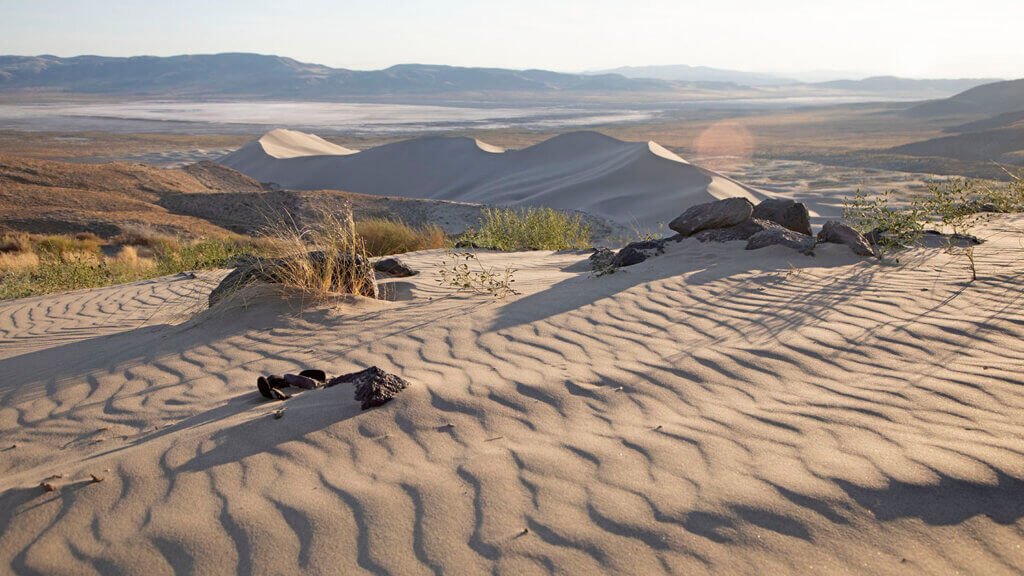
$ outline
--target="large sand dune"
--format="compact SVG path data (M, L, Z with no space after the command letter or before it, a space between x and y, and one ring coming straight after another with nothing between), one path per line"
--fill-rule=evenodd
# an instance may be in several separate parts
M264 138L278 139L275 131L221 159L222 163L260 181L295 189L334 189L375 195L425 198L499 205L527 205L580 210L626 225L637 223L648 227L670 219L690 206L721 197L746 196L753 199L754 190L709 170L694 166L653 142L625 142L594 132L567 133L524 149L506 151L471 138L429 137L397 142L351 154L339 153L278 157L260 143ZM302 138L292 131L289 136L292 148L316 148L315 136L304 134L310 145L300 146Z
M487 264L516 267L520 295L501 301L449 293L435 282L438 252L407 256L422 275L387 283L398 301L343 300L328 308L251 292L247 308L213 309L186 320L218 276L171 277L143 283L0 303L0 571L21 574L366 574L1018 574L1024 571L1024 299L1019 234L1024 218L1002 218L983 232L991 239L976 251L981 279L968 285L964 263L936 249L914 249L895 267L857 259L842 245L823 245L814 259L778 247L747 253L740 243L717 245L686 239L665 254L611 276L589 277L583 253L481 254ZM390 404L362 413L346 388L307 392L283 403L261 402L253 385L256 374L313 365L337 373L374 364L407 378L413 385ZM39 482L58 474L53 492L42 491Z

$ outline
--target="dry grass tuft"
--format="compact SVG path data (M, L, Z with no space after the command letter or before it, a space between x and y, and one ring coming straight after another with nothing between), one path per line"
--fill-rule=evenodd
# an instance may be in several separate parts
M33 243L30 237L27 233L11 233L0 236L0 252L27 252L32 250Z
M447 239L442 229L435 225L427 225L419 227L412 227L399 220L380 218L374 218L355 223L356 234L362 242L366 253L371 256L382 256L445 247Z
M39 258L33 251L21 251L17 252L0 252L0 272L17 272L33 268L39 265Z
M369 261L364 243L357 232L353 216L350 210L338 212L320 208L305 224L300 226L290 219L285 223L273 227L269 231L282 256L275 260L275 270L269 271L279 283L315 298L322 298L343 293L376 297L377 293L373 269Z
M121 266L131 269L142 271L151 269L155 267L156 263L153 259L140 257L137 247L125 245L121 247L117 254L113 257L107 258L107 262L112 265Z

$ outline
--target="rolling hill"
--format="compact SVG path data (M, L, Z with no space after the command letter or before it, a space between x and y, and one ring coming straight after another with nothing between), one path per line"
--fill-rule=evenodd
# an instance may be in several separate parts
M927 102L909 108L906 114L922 117L931 117L965 115L995 116L1024 110L1024 79L997 82L975 87L945 99Z

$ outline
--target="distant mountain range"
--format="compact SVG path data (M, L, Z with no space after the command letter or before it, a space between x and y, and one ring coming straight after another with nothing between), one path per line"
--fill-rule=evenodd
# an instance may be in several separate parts
M857 92L920 93L931 91L945 93L958 93L982 85L999 81L999 79L970 78L956 79L914 79L891 76L876 76L858 80L841 80L813 83L812 85L817 87Z
M359 71L301 62L285 57L243 53L208 55L114 57L0 56L0 93L105 95L184 98L233 96L258 98L321 99L477 92L539 94L598 92L627 94L635 92L668 93L687 91L753 92L772 86L790 87L794 90L827 90L927 98L950 94L981 84L987 80L919 80L885 77L806 84L773 75L685 65L632 67L582 74L571 74L540 70L520 70L412 64L397 65L383 70Z
M984 84L998 81L1000 79L915 79L892 76L878 76L855 80L838 80L822 82L804 82L775 75L698 66L680 65L665 65L663 66L628 66L596 72L585 72L585 74L617 74L634 79L656 79L675 82L707 82L728 83L756 87L783 86L805 86L824 89L866 93L894 93L925 94L929 92L953 94Z
M291 58L239 53L222 54L163 57L144 56L123 58L84 56L65 58L53 56L0 56L0 92L43 91L65 93L98 94L197 96L246 95L265 97L289 97L326 98L337 96L491 91L514 92L587 91L672 91L672 83L650 79L630 79L614 74L597 75L567 74L538 70L516 70L408 64L375 71L356 71L300 62Z
M752 86L770 86L789 84L798 84L798 81L768 74L723 69L700 66L678 65L629 66L600 71L589 71L583 73L589 75L616 74L635 79L657 79L676 82L716 82Z

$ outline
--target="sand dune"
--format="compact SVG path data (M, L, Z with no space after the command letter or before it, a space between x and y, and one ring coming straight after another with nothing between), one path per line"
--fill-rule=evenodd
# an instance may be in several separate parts
M329 154L278 158L252 143L221 159L222 163L260 181L296 189L335 189L375 195L426 198L501 205L528 205L581 210L621 224L651 226L675 216L691 205L722 197L747 196L754 200L755 191L719 174L692 165L653 142L624 142L591 131L564 134L525 149L508 151L468 138L432 137L403 141L365 150L355 154Z
M487 264L516 267L520 294L503 301L448 293L435 282L439 253L426 251L406 258L422 275L385 282L397 301L347 300L319 307L264 292L248 294L248 307L210 310L183 321L217 277L177 278L0 304L0 565L15 574L170 573L615 574L908 574L1018 574L1024 570L1024 376L1024 317L1019 232L1024 217L999 219L984 232L991 240L977 251L980 280L967 285L964 264L939 250L914 249L895 267L857 259L842 245L825 245L813 259L779 247L746 253L740 243L717 245L685 240L663 255L608 277L589 277L583 253L481 254ZM312 390L283 403L261 402L252 384L257 374L314 365L338 373L376 364L413 383L391 404L362 413L347 389ZM43 492L38 483L54 474L55 492Z
M279 159L325 155L345 155L357 153L358 151L342 147L327 141L315 135L284 129L275 129L265 134L255 142L262 151L271 157Z

